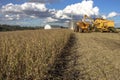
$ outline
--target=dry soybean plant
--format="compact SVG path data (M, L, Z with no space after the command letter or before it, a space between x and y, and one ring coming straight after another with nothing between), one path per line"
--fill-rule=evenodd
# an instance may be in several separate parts
M40 80L45 78L47 73L47 72L54 62L57 55L60 54L61 51L69 39L70 37L71 31L67 30L58 30L54 29L56 30L36 30L18 31L4 32L0 32L0 80L19 80L17 79L26 80L33 80L31 79L38 80L38 79Z

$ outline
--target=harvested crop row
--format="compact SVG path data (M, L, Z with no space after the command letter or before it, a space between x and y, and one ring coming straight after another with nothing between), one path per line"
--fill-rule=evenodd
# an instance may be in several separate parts
M46 77L47 71L49 70L50 66L52 66L54 62L56 57L61 51L69 39L70 37L71 31L67 30L33 30L29 30L27 31L21 31L5 32L1 32L0 35L0 80L5 80L3 79L10 80L15 80L22 79L20 80L29 79L27 80L36 79L36 80L38 79L40 80Z
M78 39L77 43L78 47L76 50L80 56L78 59L78 64L83 64L82 66L80 65L76 66L78 67L76 68L80 70L80 74L79 79L82 80L120 80L120 49L119 51L120 47L120 34L106 33L89 33L81 34L77 33L76 36L77 34L77 41Z

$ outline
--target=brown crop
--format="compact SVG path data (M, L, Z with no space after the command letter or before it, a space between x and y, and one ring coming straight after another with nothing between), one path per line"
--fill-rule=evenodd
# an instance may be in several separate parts
M56 30L36 30L20 31L2 32L0 34L0 80L5 80L3 79L12 80L19 80L17 79L26 80L24 79L32 80L30 79L38 80L38 79L40 80L46 77L47 72L54 62L55 61L55 57L59 54L67 42L70 36L71 32L72 31L66 30L58 30L54 29Z

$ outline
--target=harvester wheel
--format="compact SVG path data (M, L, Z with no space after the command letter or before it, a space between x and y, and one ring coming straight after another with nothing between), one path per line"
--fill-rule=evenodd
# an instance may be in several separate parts
M97 27L93 27L93 30L91 31L96 32L100 32L100 31Z
M96 32L96 29L94 28L92 28L92 32Z
M109 30L111 32L118 33L118 32L114 27L110 27Z
M88 33L92 31L93 30L89 27L87 31Z
M86 30L83 30L84 33L88 32L88 30L84 29Z
M104 30L100 29L100 32L103 33L103 31Z
M75 24L74 31L75 32L79 32L78 26L76 25Z
M82 33L82 30L79 26L79 32Z

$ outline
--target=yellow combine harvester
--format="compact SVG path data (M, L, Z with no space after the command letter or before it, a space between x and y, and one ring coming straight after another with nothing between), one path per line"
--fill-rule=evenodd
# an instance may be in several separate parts
M79 21L78 23L77 21L74 31L77 32L89 32L90 30L90 24L86 22Z
M114 26L115 26L114 23L114 21L100 18L96 18L93 25L94 25L94 27L95 31L106 32L117 32Z
M85 15L82 20L83 21L77 21L75 24L74 31L77 32L90 32L90 24L91 26L90 22L85 21L85 20L87 16Z
M93 32L97 31L104 32L117 32L114 26L114 21L101 18L99 18L93 19L89 17L86 15L85 14L82 20L83 21L77 21L75 25L74 30L76 32ZM91 20L89 22L85 20L87 19Z

